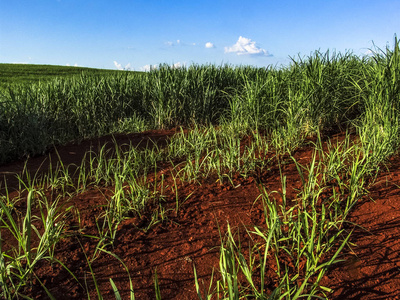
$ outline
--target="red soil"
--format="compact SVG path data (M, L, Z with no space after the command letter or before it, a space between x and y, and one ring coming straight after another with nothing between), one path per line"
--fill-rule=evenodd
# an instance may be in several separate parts
M193 270L195 265L202 290L208 288L212 272L218 279L220 235L226 232L228 222L233 232L239 231L243 249L248 248L249 239L244 228L263 224L263 211L261 201L256 201L260 193L257 182L262 182L269 191L281 191L279 166L272 164L269 168L245 178L238 174L233 174L233 185L227 181L222 184L213 177L203 179L198 183L179 184L180 209L175 213L175 195L171 187L173 183L168 166L150 179L157 183L164 173L165 196L158 202L151 203L141 217L135 216L122 222L118 228L114 244L106 249L117 255L128 267L132 280L136 299L155 299L154 276L157 271L162 299L197 299ZM387 170L380 172L374 185L370 189L370 194L357 204L347 219L358 226L347 224L348 230L355 228L350 241L356 245L344 253L347 262L335 264L322 280L322 284L335 290L329 299L400 299L400 258L399 254L400 220L400 157L392 157ZM104 209L109 193L105 188L93 188L72 198L65 206L73 205L80 213L80 220L73 213L67 220L67 227L72 234L59 242L54 255L67 266L83 285L86 279L91 298L96 298L96 293L85 256L92 257L97 241L84 235L98 235L95 219ZM57 263L51 265L44 261L34 271L56 299L87 299L85 288L78 285L68 272ZM115 299L110 285L109 277L116 283L123 299L129 299L129 283L127 273L118 260L106 253L99 253L92 267L104 299ZM57 149L64 164L80 164L85 151L95 150L106 141L111 141L110 136L85 142L78 145L71 144ZM176 130L164 131L151 131L141 134L119 135L114 138L119 143L145 144L151 139L161 146ZM283 172L287 177L287 199L294 199L301 184L296 167L288 158L282 166ZM6 178L10 191L18 186L12 174L22 170L23 162L17 162L0 167L0 176ZM293 154L297 161L303 165L309 164L312 154L312 147L306 145ZM48 169L48 159L42 164L44 157L36 157L29 160L28 170ZM47 298L36 280L28 292L35 299ZM267 288L272 289L276 284L275 271L272 267L267 276ZM153 215L158 215L158 222L147 230ZM11 237L2 231L2 239L12 244ZM54 166L57 156L52 149L50 153ZM78 233L75 228L79 222L83 229ZM166 212L160 215L160 202Z

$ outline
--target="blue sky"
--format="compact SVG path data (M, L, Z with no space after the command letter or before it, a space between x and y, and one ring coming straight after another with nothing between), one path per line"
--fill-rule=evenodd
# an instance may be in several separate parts
M311 0L307 1L283 0L246 1L226 0L184 1L142 0L0 0L0 63L21 63L71 65L112 69L125 68L144 70L150 66L162 63L175 64L237 64L262 66L288 64L289 56L308 55L315 50L344 52L349 49L358 55L364 53L375 44L382 48L393 44L394 34L400 34L400 0Z

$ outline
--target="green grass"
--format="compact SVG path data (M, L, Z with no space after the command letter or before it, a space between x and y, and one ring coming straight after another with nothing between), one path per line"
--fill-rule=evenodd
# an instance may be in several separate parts
M283 151L298 146L303 138L319 130L328 131L346 128L356 128L361 131L382 131L383 127L390 128L391 132L385 132L379 139L384 143L398 143L396 127L391 125L397 122L399 66L400 62L399 43L396 38L393 49L379 50L371 57L359 57L351 53L324 53L316 52L308 57L295 59L290 66L281 69L244 66L239 67L206 65L202 66L195 65L177 69L164 65L149 73L92 71L75 76L64 76L31 84L14 85L0 94L0 142L0 163L45 152L49 146L117 132L132 132L155 128L168 128L176 126L209 125L218 126L226 122L235 124L243 129L248 128L265 130L272 134ZM17 69L11 80L21 73L17 68L36 68L21 66L13 66ZM14 65L2 65L9 69Z

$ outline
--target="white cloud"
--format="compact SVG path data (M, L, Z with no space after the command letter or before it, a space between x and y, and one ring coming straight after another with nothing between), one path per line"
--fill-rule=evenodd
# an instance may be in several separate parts
M209 42L208 41L205 45L205 48L215 48L215 45L213 43Z
M119 70L123 70L122 65L116 61L114 61L114 63L115 67Z
M186 63L185 62L181 63L182 62L176 62L178 63L174 63L172 66L172 67L177 69L178 68L186 67Z
M148 72L154 69L157 69L158 68L157 65L152 65L148 64L144 66L139 68L140 71Z
M225 47L225 53L235 53L238 55L256 55L267 56L271 56L266 50L261 48L256 45L256 42L252 41L251 39L240 36L238 40L233 46L229 47Z
M198 45L194 42L190 43L183 41L179 39L178 38L175 42L173 41L168 41L164 42L165 45L169 47L182 46L194 46Z
M114 61L114 63L115 67L119 70L131 70L131 64L129 63L124 67L122 67L122 64L121 64L116 61Z

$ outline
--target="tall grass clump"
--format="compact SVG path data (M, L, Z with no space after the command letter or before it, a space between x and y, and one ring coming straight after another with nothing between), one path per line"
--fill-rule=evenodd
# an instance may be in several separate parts
M399 88L398 76L399 68L399 44L396 37L394 50L377 51L370 57L360 58L352 53L316 52L306 57L293 58L290 66L278 68L258 68L249 66L211 65L192 65L188 67L176 68L164 64L146 73L132 72L97 74L83 73L79 76L61 78L29 85L13 85L0 95L0 163L44 152L49 146L118 132L136 132L150 129L197 125L214 126L228 122L236 124L242 128L264 129L277 141L287 141L283 151L299 144L306 135L314 134L319 130L328 131L357 126L361 136L372 131L379 144L396 144L397 104ZM383 127L385 134L378 137Z
M201 66L193 65L187 68L176 68L166 65L161 65L159 68L148 73L143 82L144 86L142 104L147 116L148 116L153 127L161 128L171 126L193 124L191 123L207 124L216 123L226 103L225 97L226 97L225 91L233 85L236 85L233 69L229 67Z
M354 86L358 89L360 100L362 103L362 113L358 125L358 130L364 149L364 155L373 155L375 164L380 162L396 151L399 145L399 124L400 82L400 41L395 37L393 51L388 47L384 50L377 48L371 52L374 54L366 60L362 75L354 80Z

